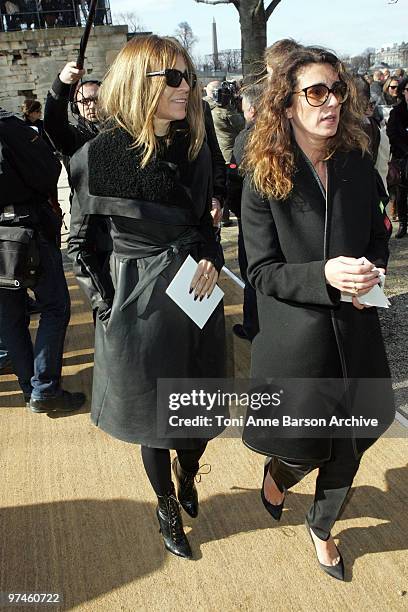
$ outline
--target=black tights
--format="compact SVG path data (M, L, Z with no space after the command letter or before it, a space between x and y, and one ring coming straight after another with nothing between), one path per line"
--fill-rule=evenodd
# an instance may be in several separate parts
M164 449L142 446L141 449L142 458L145 470L156 495L164 495L169 494L172 489L170 453L169 449ZM206 447L206 442L200 448L188 450L182 449L176 450L180 466L185 470L189 472L196 472L199 467L199 461L204 452Z
M408 207L407 203L408 189L408 185L403 184L403 185L398 186L396 204L397 204L397 208L399 223L407 224L407 218L408 214L407 213Z

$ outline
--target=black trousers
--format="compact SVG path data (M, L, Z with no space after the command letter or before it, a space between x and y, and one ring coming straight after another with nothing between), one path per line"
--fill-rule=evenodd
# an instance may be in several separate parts
M242 280L245 283L243 305L243 327L249 339L252 340L259 331L259 327L256 292L254 288L249 283L247 275L248 263L243 236L241 220L240 218L238 221L238 261Z
M355 458L351 439L333 439L331 456L329 460L319 464L300 464L281 459L273 456L268 470L277 485L281 489L289 489L302 480L308 473L317 468L319 469L316 484L315 495L313 503L307 514L307 520L314 533L322 540L328 540L332 528L339 516L361 461Z
M408 197L408 185L404 183L398 186L397 193L397 198L396 202L399 221L400 224L407 224L408 210L407 195Z
M170 451L167 449L161 449L143 446L141 448L142 459L146 473L155 492L159 496L168 495L172 490L173 486L171 476L171 468ZM199 461L205 450L207 443L203 442L202 446L196 449L187 450L183 449L176 450L179 463L182 468L187 472L196 473L199 468Z

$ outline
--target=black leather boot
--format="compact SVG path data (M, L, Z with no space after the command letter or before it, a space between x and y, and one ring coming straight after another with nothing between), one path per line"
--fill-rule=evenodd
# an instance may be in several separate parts
M395 236L395 238L399 239L405 237L403 236L407 235L407 222L400 222L398 231L397 232Z
M198 513L198 496L195 484L195 477L198 471L194 472L187 472L181 467L177 457L173 460L172 465L177 484L177 496L181 505L188 515L193 518L197 517Z
M174 486L172 491L169 495L158 496L157 516L166 549L178 556L189 559L193 558L190 545L184 532L182 519L179 504L175 496Z

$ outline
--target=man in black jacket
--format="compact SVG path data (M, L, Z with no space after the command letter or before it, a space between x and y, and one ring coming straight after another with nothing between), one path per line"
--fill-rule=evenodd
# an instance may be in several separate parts
M56 148L65 156L70 157L87 142L99 133L99 124L96 110L100 81L86 81L77 86L85 71L77 68L75 62L69 62L64 67L60 74L56 77L48 94L44 112L44 128L52 140ZM70 94L71 86L75 86L75 92L72 107L77 119L76 125L70 123L68 119L68 108L70 101Z
M33 130L12 114L0 109L0 242L4 227L11 226L35 228L37 234L41 271L38 281L33 290L41 311L41 316L35 342L33 347L28 327L29 321L26 310L27 297L25 289L0 288L0 336L6 345L26 401L33 412L72 411L81 407L85 400L84 394L67 392L61 388L62 355L66 330L70 316L70 299L63 269L61 253L58 246L60 227L60 220L49 203L50 196L55 192L60 170L60 165L42 138Z
M82 69L78 69L75 62L68 62L54 81L47 97L44 114L44 127L54 143L57 149L64 157L69 175L69 158L87 142L95 137L99 132L99 120L97 114L97 103L100 84L99 81L86 81L78 84L86 71ZM108 220L104 217L93 216L86 219L84 224L77 227L78 219L71 217L71 233L75 236L68 246L68 251L76 254L74 268L82 288L89 294L94 284L92 278L89 274L89 260L93 261L93 269L96 265L102 275L107 275L107 267L108 259L112 249ZM101 313L110 307L106 300L106 296L101 296L99 290L95 287L95 299L91 301L95 318L97 312ZM71 87L75 87L72 109L77 117L77 124L71 124L68 119L68 108L70 101L70 93Z

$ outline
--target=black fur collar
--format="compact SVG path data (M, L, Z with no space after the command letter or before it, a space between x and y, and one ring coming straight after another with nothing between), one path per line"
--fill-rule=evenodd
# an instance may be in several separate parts
M132 138L124 129L116 128L102 132L90 143L88 160L89 164L89 190L92 195L125 198L138 200L159 202L165 204L184 208L191 207L190 184L193 162L189 162L187 156L188 152L189 140L184 130L176 132L169 145L162 141L159 152L155 160L141 170L139 163L139 152L135 149L131 149Z

